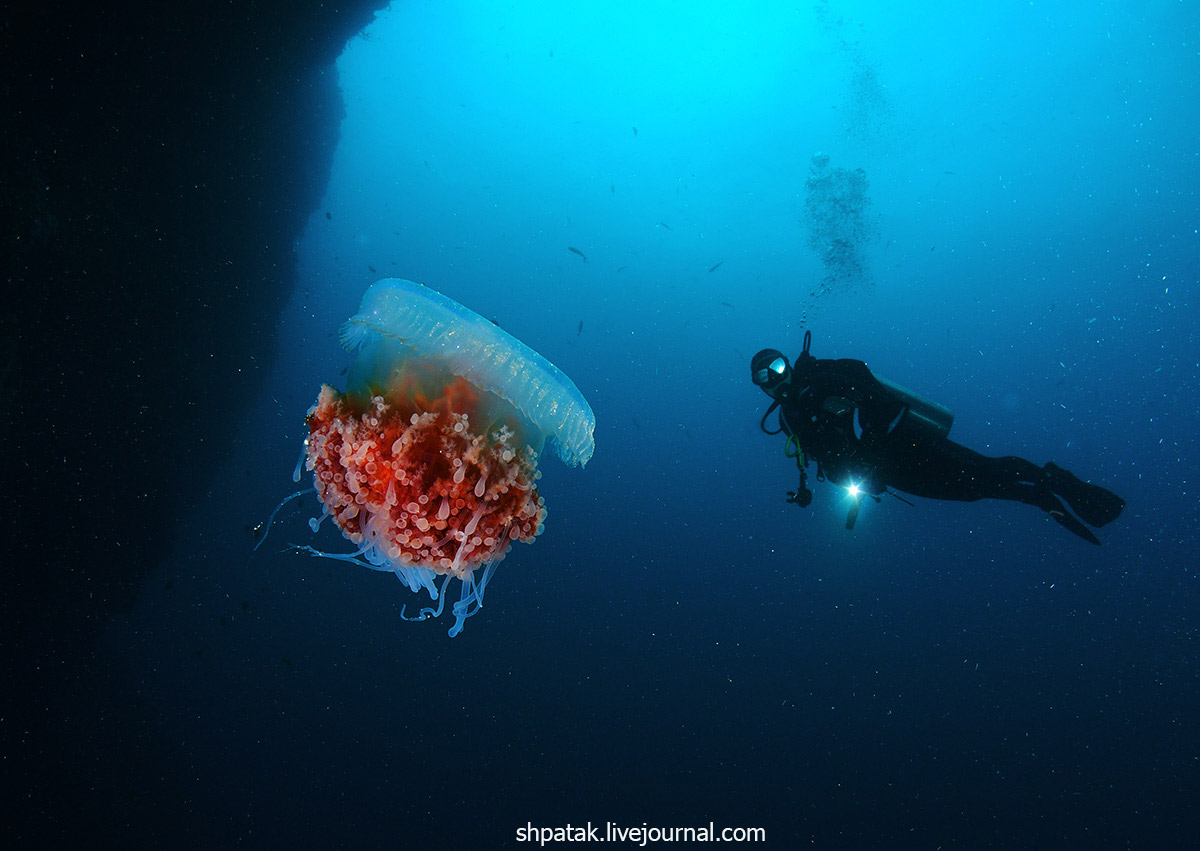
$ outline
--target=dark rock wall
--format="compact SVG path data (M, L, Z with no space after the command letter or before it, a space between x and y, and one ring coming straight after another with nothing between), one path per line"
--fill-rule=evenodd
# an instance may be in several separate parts
M0 511L0 639L6 686L0 692L0 745L7 791L27 801L31 823L55 817L51 794L25 795L24 781L46 788L76 755L57 753L53 741L62 729L86 724L86 682L96 634L106 617L127 607L145 575L163 554L173 514L186 508L190 494L177 492L182 480L200 492L223 453L240 407L253 395L273 355L275 318L290 286L294 244L327 179L342 109L333 63L348 38L368 23L383 0L332 2L255 2L69 5L6 3L0 14L0 73L4 117L0 124L0 448L0 482L6 499Z

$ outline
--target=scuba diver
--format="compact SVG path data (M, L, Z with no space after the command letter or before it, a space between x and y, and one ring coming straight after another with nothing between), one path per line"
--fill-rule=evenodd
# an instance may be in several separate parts
M806 471L809 461L816 461L816 478L843 485L854 498L845 528L853 528L863 493L879 501L879 494L897 491L926 498L971 501L988 498L1020 501L1038 507L1066 529L1094 545L1101 543L1085 524L1100 527L1118 518L1126 502L1101 486L1085 482L1051 462L1041 467L1017 456L987 457L948 439L953 413L873 375L863 361L848 359L818 359L810 354L811 331L805 332L802 353L793 366L779 350L764 349L751 358L751 380L774 400L759 423L765 434L787 434L786 454L796 459L801 478L797 490L788 492L788 501L804 507L812 502ZM773 431L767 428L767 417L778 408L780 426Z

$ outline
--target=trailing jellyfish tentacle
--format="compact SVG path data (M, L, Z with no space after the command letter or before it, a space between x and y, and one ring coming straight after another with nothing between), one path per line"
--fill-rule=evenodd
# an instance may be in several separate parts
M275 518L282 507L287 503L313 490L312 488L307 488L296 492L283 499L275 508L270 515L267 522L262 536L252 550L256 552L265 541Z
M288 544L290 548L297 551L306 552L314 557L326 558L344 561L360 566L384 572L394 572L391 567L377 565L357 558L367 551L368 547L364 547L356 552L348 554L328 553L307 545Z
M293 472L292 480L297 483L300 481L301 473L307 459L309 442L307 436L303 442L301 451Z
M447 574L442 582L437 594L438 604L436 608L428 607L422 608L417 616L409 617L405 615L406 604L402 605L402 609L400 615L403 620L414 622L423 621L431 617L435 618L440 616L443 610L446 594L447 586L451 578L451 574Z
M465 620L475 614L482 608L486 587L500 560L500 558L487 564L484 568L480 579L477 583L472 574L463 579L460 600L452 606L452 613L456 619L454 624L448 632L450 637L456 637L462 630Z
M320 516L309 519L308 524L312 532L316 533L324 519L329 516L331 516L328 508L325 508Z

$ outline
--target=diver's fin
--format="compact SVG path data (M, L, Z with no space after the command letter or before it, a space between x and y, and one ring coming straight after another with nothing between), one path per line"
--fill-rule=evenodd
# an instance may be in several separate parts
M1064 509L1055 509L1048 511L1049 515L1058 523L1069 531L1081 538L1097 546L1101 544L1100 540L1078 519Z
M1065 499L1075 513L1089 525L1100 527L1118 518L1126 502L1115 494L1099 486L1082 481L1068 471L1050 462L1043 467L1046 477L1046 482L1052 491Z

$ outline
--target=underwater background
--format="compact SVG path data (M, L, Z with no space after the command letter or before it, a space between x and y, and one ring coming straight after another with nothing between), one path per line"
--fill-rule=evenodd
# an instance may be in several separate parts
M255 405L229 412L238 433L218 470L174 470L184 502L172 545L128 612L109 622L93 663L109 672L120 716L99 801L172 845L507 848L526 824L761 827L774 848L1163 848L1192 837L1200 775L1197 589L1198 364L1200 17L1193 3L811 4L397 3L349 43L336 68L346 105L328 188L296 246L295 293L277 323L278 357ZM265 544L254 553L264 518L290 492L307 411L323 381L342 386L349 359L336 334L371 282L392 275L423 282L497 323L570 375L596 412L596 455L583 471L544 457L540 488L550 515L536 543L514 546L460 637L448 639L449 619L405 624L399 608L425 603L388 575L295 553L289 543L350 551L328 523L314 536L315 497L285 505ZM749 381L749 356L768 345L796 355L808 329L817 357L850 357L955 411L954 439L981 452L1055 462L1122 495L1129 505L1092 548L1024 504L869 501L849 533L841 489L823 483L808 510L786 504L796 467L758 426L767 400Z

